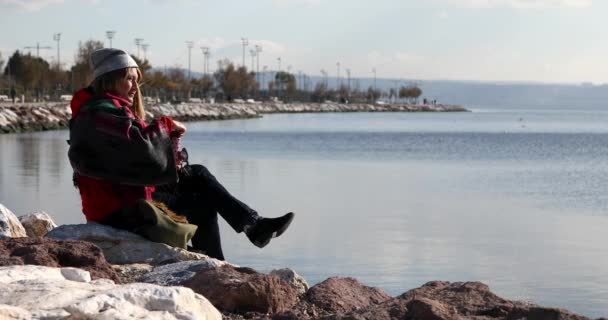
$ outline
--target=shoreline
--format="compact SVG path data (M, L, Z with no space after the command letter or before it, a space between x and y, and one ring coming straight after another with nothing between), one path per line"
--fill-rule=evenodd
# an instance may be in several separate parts
M311 103L274 103L218 103L214 104L202 103L186 103L174 105L168 104L150 104L146 106L147 119L151 119L161 116L168 116L181 121L207 121L258 118L264 114L283 113L332 113L373 112L471 112L462 106L441 104L433 105L407 104L387 104L383 105L365 104ZM52 103L0 104L0 134L39 131L57 130L67 128L71 114L69 103L63 102Z

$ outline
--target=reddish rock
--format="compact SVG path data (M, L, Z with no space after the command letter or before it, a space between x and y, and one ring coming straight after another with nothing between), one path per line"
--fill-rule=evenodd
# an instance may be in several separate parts
M228 265L217 268L200 270L194 277L179 285L188 287L208 298L215 307L222 311L241 314L249 312L270 313L282 312L291 309L298 301L298 291L293 286L276 276L259 273L249 268L238 268Z
M438 301L433 300L425 298L418 298L411 300L407 303L406 307L408 311L407 314L411 319L416 319L441 320L448 319L459 320L464 318L458 316L456 312L453 307L444 304Z
M462 319L479 320L508 320L523 319L546 320L590 320L588 318L574 314L562 309L548 308L521 302L510 301L499 297L490 291L487 285L477 282L451 282L434 281L400 295L383 303L342 315L333 315L330 319L363 319L386 320L390 319L443 320L458 320Z
M92 279L104 278L111 279L118 282L118 278L111 266L105 259L100 248L88 242L80 241L63 241L46 238L34 237L36 238L8 238L0 239L0 266L19 265L27 264L54 267L76 267L90 272Z
M333 313L346 313L358 309L381 303L391 298L391 296L381 289L365 286L360 283L355 279L351 278L332 277L310 288L306 295L307 301L326 311Z

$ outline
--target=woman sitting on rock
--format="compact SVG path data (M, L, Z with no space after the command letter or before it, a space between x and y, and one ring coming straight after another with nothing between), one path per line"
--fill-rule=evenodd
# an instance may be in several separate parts
M267 245L272 238L281 235L288 227L295 215L291 212L277 218L265 218L230 194L203 165L187 165L179 167L179 152L174 152L174 141L186 133L185 125L168 117L161 117L148 124L144 122L145 113L138 84L141 79L141 73L135 61L123 50L104 48L91 53L91 62L95 78L91 86L77 92L71 101L72 117L70 124L70 147L68 155L74 171L74 182L80 192L84 214L87 220L135 232L152 240L182 247L191 239L193 249L201 251L212 257L223 260L217 216L218 212L236 232L244 232L252 243L261 248Z

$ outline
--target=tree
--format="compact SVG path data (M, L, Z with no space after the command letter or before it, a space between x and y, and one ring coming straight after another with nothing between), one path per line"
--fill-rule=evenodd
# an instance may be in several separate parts
M311 100L317 102L324 102L328 97L328 92L326 84L323 82L321 82L316 84L315 88L311 95Z
M93 80L93 72L90 66L89 60L92 53L96 50L103 48L103 42L94 40L87 40L87 41L79 43L79 48L77 53L75 57L75 63L71 69L73 91L77 89L75 88L88 86Z
M147 74L152 68L152 67L147 59L143 60L140 59L135 56L136 55L132 55L130 56L134 59L142 73L143 77L146 78Z
M5 61L4 60L2 57L1 51L0 53L0 70L1 70L3 66Z
M411 94L410 92L412 99L413 97L414 103L417 103L418 99L422 94L423 93L421 89L417 86L413 86L411 89Z
M50 68L49 63L41 58L31 56L31 54L23 55L17 50L10 58L7 63L4 73L8 75L10 70L12 80L14 78L14 83L22 88L26 95L34 89L36 97L40 97L44 89L48 88L48 80Z
M213 79L208 75L205 75L204 77L200 79L200 86L203 97L208 97L213 87L214 83Z
M404 98L411 102L417 103L417 99L422 95L422 91L418 86L414 85L410 85L408 86L402 86L399 90L399 96L400 98Z
M45 87L49 89L50 93L54 94L55 98L58 99L62 93L67 89L69 83L68 80L68 72L61 69L59 65L55 64L48 70L47 76L43 79Z
M217 82L219 87L223 92L224 96L227 101L232 101L240 90L240 84L238 80L237 72L233 64L229 60L219 61L220 68L213 74Z
M288 99L292 97L296 90L296 82L295 77L293 74L281 71L280 71L275 74L275 82L278 86L279 93L283 92L286 98Z
M381 91L373 88L374 87L370 86L367 91L367 98L368 102L372 102L373 103L377 101L380 97L381 95Z
M169 80L163 72L159 71L155 71L146 77L144 88L147 95L153 95L157 98L159 98L163 100L167 100L166 91L167 85Z
M179 66L176 66L168 70L167 76L168 80L167 85L167 89L172 92L172 100L181 101L186 100L191 89L191 86L187 78L185 71Z
M343 102L347 102L349 98L350 94L349 89L347 85L341 84L338 90L339 101Z
M238 96L244 99L253 94L257 87L257 83L255 80L255 74L252 72L248 72L246 68L242 66L237 69L232 62L226 59L218 61L218 70L214 73L214 77L219 87L222 91L226 100L231 101Z

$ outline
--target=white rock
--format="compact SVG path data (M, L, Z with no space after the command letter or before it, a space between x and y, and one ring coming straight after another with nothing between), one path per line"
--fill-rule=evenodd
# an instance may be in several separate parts
M28 320L32 319L32 314L28 311L22 308L7 305L1 304L0 305L0 319L5 320L3 319L20 320Z
M151 283L165 286L172 285L179 285L190 279L199 271L204 269L215 268L228 264L229 263L212 258L206 260L192 261L186 261L163 265L155 267L152 272L149 272L139 279L139 282Z
M87 276L90 282L90 276L89 272L81 269L73 268L49 268L32 265L24 265L22 266L10 266L0 267L0 284L5 283L10 283L20 281L40 279L55 280L64 280L79 281L70 279L86 279ZM85 282L84 280L79 282Z
M79 319L216 319L222 319L221 313L204 297L185 287L164 287L151 284L136 283L127 285L117 285L110 281L73 282L62 276L61 269L39 266L12 266L8 267L0 267L0 304L28 310L34 319L71 317ZM7 308L7 313L20 310Z
M79 282L90 282L91 278L90 273L81 269L69 267L65 267L60 269L63 277L68 280Z
M4 205L0 204L0 238L5 237L25 237L27 236L26 232L24 228L21 224L16 216L7 208Z
M284 280L292 285L297 289L300 294L304 294L309 288L309 286L305 279L293 270L288 268L282 269L276 269L271 271L269 275L275 275Z
M126 264L143 263L155 265L170 261L205 260L210 258L206 255L191 252L178 248L171 247L162 243L152 242L136 234L126 231L95 223L87 223L89 224L67 225L58 226L45 236L61 240L81 240L91 242L95 244L101 248L107 261L112 264Z
M19 220L25 229L28 237L41 237L53 229L57 227L50 215L45 212L36 212L30 214L24 215L19 217Z

